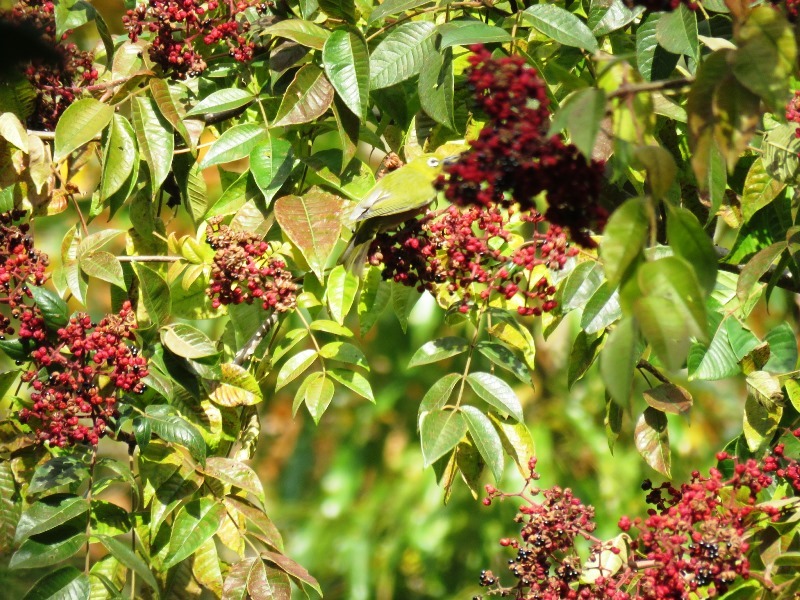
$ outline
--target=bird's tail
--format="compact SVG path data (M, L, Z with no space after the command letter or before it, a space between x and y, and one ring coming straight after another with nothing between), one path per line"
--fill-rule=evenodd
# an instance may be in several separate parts
M364 266L367 260L369 249L371 244L371 240L359 243L356 242L356 236L354 236L342 255L340 261L349 272L361 278L364 270Z

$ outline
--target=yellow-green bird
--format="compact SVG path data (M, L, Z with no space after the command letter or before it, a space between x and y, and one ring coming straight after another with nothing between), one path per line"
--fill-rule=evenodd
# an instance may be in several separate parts
M388 230L412 218L421 212L436 199L436 191L433 184L443 166L456 160L458 156L454 147L463 148L463 144L450 144L440 147L435 153L424 154L414 159L401 168L382 177L353 210L349 217L349 222L356 227L353 237L343 255L341 260L348 270L360 276L363 270L371 243L378 233Z

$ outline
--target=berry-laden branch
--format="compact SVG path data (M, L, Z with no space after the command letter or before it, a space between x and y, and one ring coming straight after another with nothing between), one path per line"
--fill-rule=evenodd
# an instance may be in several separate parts
M725 452L716 454L721 468L711 468L707 477L695 471L689 482L676 487L668 482L655 487L647 480L642 486L652 507L647 518L620 518L619 524L622 534L610 542L604 542L591 535L595 529L594 508L583 504L570 490L555 486L548 489L537 488L536 458L529 460L530 475L519 493L505 493L488 484L484 504L488 506L494 501L518 497L523 502L515 519L521 526L519 538L502 538L499 545L517 550L516 557L508 561L510 571L518 582L505 587L491 570L481 572L480 583L491 594L523 600L596 599L619 600L655 600L721 596L738 581L752 577L761 581L770 589L775 588L766 573L760 573L751 565L750 554L758 552L759 536L769 524L784 520L792 523L800 506L800 498L794 497L777 504L772 502L767 490L784 489L786 494L800 495L800 464L796 458L786 456L785 444L780 443L761 460L739 460ZM574 545L580 537L591 543L589 560L582 563ZM788 436L800 438L799 428Z

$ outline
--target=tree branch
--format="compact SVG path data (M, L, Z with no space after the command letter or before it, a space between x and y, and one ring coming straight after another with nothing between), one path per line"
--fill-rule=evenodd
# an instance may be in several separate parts
M236 354L233 359L233 364L241 365L251 356L260 342L278 321L278 314L274 311L259 327L250 338Z
M795 293L800 293L796 282L790 271L786 270L782 272L774 279L776 272L776 265L771 265L759 280L761 283L768 283L772 281L776 287ZM732 264L723 262L719 262L718 268L723 271L739 275L744 270L745 264ZM726 248L715 245L715 250L720 261L721 261L731 252Z
M671 383L667 377L665 376L649 362L641 358L637 363L636 368L646 371L653 375L656 379L663 383L667 384Z
M117 259L121 262L135 263L140 262L161 262L165 263L170 262L177 262L185 260L183 257L175 256L143 255L139 256L117 256Z
M624 97L640 93L670 89L681 88L691 84L694 80L693 76L676 79L625 85L621 86L615 90L607 94L608 99L619 97Z

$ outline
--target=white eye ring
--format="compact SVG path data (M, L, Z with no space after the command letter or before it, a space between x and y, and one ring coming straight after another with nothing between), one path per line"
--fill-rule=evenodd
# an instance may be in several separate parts
M427 160L427 165L430 167L436 167L439 165L439 161L436 157L432 157Z

